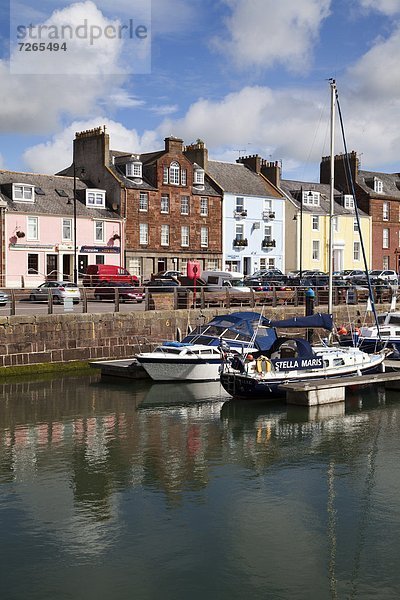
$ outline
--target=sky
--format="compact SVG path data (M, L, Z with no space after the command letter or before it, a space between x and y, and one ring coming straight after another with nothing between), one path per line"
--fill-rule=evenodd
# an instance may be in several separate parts
M112 149L138 153L163 149L165 136L180 136L186 145L202 138L212 159L234 162L238 157L253 154L281 163L283 178L318 182L320 157L329 155L330 77L336 80L348 151L357 151L363 169L386 172L400 172L400 67L400 0L113 0L86 0L78 3L65 0L42 0L38 9L36 0L10 0L11 9L0 7L0 132L0 168L53 174L71 163L74 132L105 125ZM86 22L90 30L103 32L97 37L63 37L67 50L28 51L25 44L36 42L53 43L63 24L76 28ZM335 153L344 152L338 118L336 122Z

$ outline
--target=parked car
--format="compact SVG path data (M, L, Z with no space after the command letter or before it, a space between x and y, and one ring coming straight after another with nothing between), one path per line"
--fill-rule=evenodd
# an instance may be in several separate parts
M173 292L176 287L180 287L180 283L172 279L166 279L160 278L162 279L153 279L144 284L144 288L149 290L152 293L162 292L163 293L169 292Z
M386 282L390 283L394 285L398 285L398 276L395 270L381 270L373 270L369 272L370 279L372 284L378 280L382 280Z
M86 287L95 287L102 284L102 282L107 281L120 282L129 285L139 285L139 280L135 275L131 275L125 268L115 265L98 264L94 265L89 265L86 270L83 280L83 285Z
M165 270L167 271L162 271L152 276L152 279L163 279L178 278L184 275L183 274L182 272L178 270Z
M9 299L9 297L7 293L3 291L0 290L0 306L5 306L7 303Z
M116 296L116 289L118 289L119 300L122 302L128 302L128 301L140 303L144 300L144 292L139 290L136 286L125 284L127 283L115 282L106 282L95 288L94 293L95 300L101 301L102 300L115 300Z
M47 301L49 292L52 294L54 303L63 303L65 299L72 299L74 304L79 303L81 297L79 289L74 283L62 281L49 281L42 284L30 293L29 299L32 301Z

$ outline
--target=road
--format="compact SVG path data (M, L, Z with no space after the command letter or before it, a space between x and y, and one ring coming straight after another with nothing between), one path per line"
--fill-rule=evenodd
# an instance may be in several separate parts
M49 314L49 307L47 302L43 301L31 301L26 299L16 300L16 306L15 315L42 315ZM114 302L106 301L87 301L87 313L108 313L115 312L115 306ZM63 305L53 305L53 314L67 314L76 313L78 314L83 312L83 303L81 302L73 306ZM138 304L129 302L127 303L124 302L119 304L119 312L143 311L145 307L144 302ZM11 315L11 305L10 302L5 306L0 306L0 317L5 317Z

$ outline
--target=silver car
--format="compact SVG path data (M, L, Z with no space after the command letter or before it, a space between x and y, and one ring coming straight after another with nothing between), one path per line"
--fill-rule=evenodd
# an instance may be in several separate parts
M7 303L9 299L9 297L7 293L1 290L0 291L0 306L5 306Z
M29 297L31 301L46 301L48 298L49 292L52 294L54 303L64 303L64 299L72 299L73 303L76 304L80 302L80 292L78 287L73 283L60 281L49 281L42 284L37 288L31 292Z

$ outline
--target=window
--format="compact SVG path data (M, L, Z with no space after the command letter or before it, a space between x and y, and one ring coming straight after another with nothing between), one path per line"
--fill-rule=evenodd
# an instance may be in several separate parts
M208 198L204 197L201 197L200 200L200 215L203 216L208 216Z
M353 249L353 257L354 261L359 261L360 259L360 242L356 241L358 242L354 242Z
M105 259L104 255L96 255L95 260L95 264L105 264Z
M272 200L270 199L264 199L264 201L263 206L264 206L263 210L268 213L271 213L272 211Z
M383 256L383 269L385 270L389 268L389 256Z
M383 182L377 178L374 178L374 191L377 193L382 193L383 191Z
M170 245L169 244L169 226L167 225L161 225L161 245L166 246Z
M148 243L148 224L140 224L139 227L139 243L142 245L147 245Z
M27 217L27 239L30 240L38 240L38 217Z
M106 194L105 190L91 189L86 189L86 206L90 207L93 206L99 208L105 208L105 198Z
M195 168L194 171L194 185L204 185L204 170L200 168Z
M244 239L244 225L240 224L236 224L235 229L235 236L236 240L240 240Z
M180 167L178 162L175 161L171 163L169 170L169 183L173 185L179 185L180 181Z
M319 216L312 215L312 230L317 231L319 231Z
M140 279L142 275L141 264L141 259L137 257L136 258L132 258L128 259L128 269L131 274L136 276Z
M102 221L95 221L95 241L98 242L104 242L104 222Z
M235 210L237 213L241 213L245 210L244 205L244 198L242 197L236 197L235 206Z
M385 248L389 248L389 229L385 228L383 230L383 243L382 247Z
M216 271L214 270L219 270L219 263L218 259L210 258L208 258L206 262L206 269L209 270Z
M28 254L27 259L27 270L28 274L38 274L39 270L39 255L37 254Z
M317 240L313 240L312 245L312 260L319 260L320 258L320 242Z
M383 220L385 221L389 221L389 203L387 202L383 202Z
M13 183L12 186L12 199L15 201L29 201L33 202L34 198L34 186L32 185Z
M181 196L181 214L184 215L189 215L189 196Z
M338 232L338 218L337 216L333 216L332 219L332 228L334 232Z
M62 222L62 240L65 241L72 241L72 219L63 219Z
M272 227L267 225L265 226L264 227L264 240L269 241L271 241L272 237Z
M303 193L302 200L304 205L317 206L321 205L320 204L320 192L312 191L304 191Z
M352 195L344 195L344 207L348 209L354 209L355 205L354 204L354 199Z
M130 162L126 164L126 176L129 177L142 178L142 164L139 160L134 162Z
M164 184L168 184L169 180L169 171L167 166L163 166L163 182Z
M181 184L182 186L186 186L187 184L187 170L185 169L181 169Z
M275 268L275 258L273 257L269 258L260 258L260 269L262 270L266 270L271 268Z
M161 195L161 213L169 213L169 196L168 194L165 194Z
M359 230L357 219L355 218L353 221L353 230L354 232L358 232Z
M188 247L189 245L189 226L182 226L181 229L181 246Z
M146 212L148 211L148 193L144 192L140 192L139 199L139 211Z
M208 247L209 239L209 232L208 227L201 227L201 247Z

